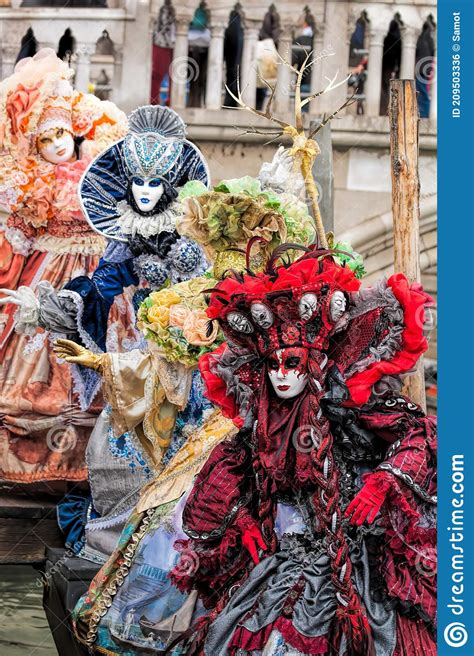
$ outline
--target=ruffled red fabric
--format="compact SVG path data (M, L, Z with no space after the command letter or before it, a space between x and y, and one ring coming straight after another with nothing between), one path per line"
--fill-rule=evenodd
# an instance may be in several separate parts
M339 288L347 292L356 292L360 287L361 283L355 276L351 269L339 265L331 258L324 258L322 261L313 257L306 257L304 256L288 267L279 267L277 280L272 284L271 291L279 291L287 289L292 289L299 295L306 285L311 285L320 279L328 283L332 283Z
M244 421L239 415L237 406L233 397L228 395L225 382L217 375L211 371L211 362L219 358L226 348L226 344L224 342L219 348L200 357L199 362L199 367L205 387L205 397L212 403L221 409L223 415L227 418L231 419L238 428L243 427Z
M242 296L248 299L262 300L270 293L287 290L297 295L304 293L306 286L313 286L318 282L327 282L346 292L355 292L359 290L361 283L349 268L340 266L331 258L327 257L322 260L316 257L303 256L288 267L278 267L275 280L265 273L257 276L244 275L240 281L232 277L226 278L218 284L212 293L207 311L209 318L214 319L223 318L227 311L227 306L233 297Z
M396 634L397 638L397 642L394 656L418 656L421 654L424 656L437 656L437 647L435 639L431 633L427 630L425 623L421 620L413 620L403 616L398 616Z
M380 471L364 476L365 481L377 482L378 486L387 492L387 502L392 511L385 514L386 530L386 544L383 573L389 597L408 603L410 606L418 608L434 623L436 616L436 529L422 526L424 509L418 504L415 496L407 486L391 473L384 471Z
M313 656L326 654L328 650L328 645L327 636L323 635L314 637L305 636L298 632L290 620L280 616L276 621L264 627L259 631L254 633L242 626L237 627L234 633L229 646L229 654L234 655L241 650L247 652L262 651L267 643L273 630L278 630L289 645L302 653Z
M231 298L235 295L239 295L263 297L269 291L271 291L271 283L269 277L263 273L256 276L243 275L243 282L231 276L230 276L219 282L211 296L207 310L207 315L212 319L222 318L223 311Z
M391 276L388 280L388 284L404 311L404 329L402 335L402 348L392 359L373 363L364 370L350 377L346 382L352 401L355 405L364 405L369 399L373 385L385 375L397 375L412 370L420 357L427 349L428 343L423 331L423 325L425 318L424 308L432 304L432 298L422 290L421 285L416 283L411 285L404 274L399 273Z

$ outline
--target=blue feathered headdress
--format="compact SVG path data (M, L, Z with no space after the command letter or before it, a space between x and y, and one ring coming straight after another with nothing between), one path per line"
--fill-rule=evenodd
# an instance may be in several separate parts
M79 191L83 212L93 229L108 238L126 241L121 234L117 219L120 215L117 207L120 202L128 198L130 180L133 176L162 178L175 188L181 187L190 180L198 180L209 186L210 176L207 164L202 154L197 147L186 139L186 125L176 112L167 107L148 105L134 110L129 117L129 131L125 138L116 143L93 160L82 176Z

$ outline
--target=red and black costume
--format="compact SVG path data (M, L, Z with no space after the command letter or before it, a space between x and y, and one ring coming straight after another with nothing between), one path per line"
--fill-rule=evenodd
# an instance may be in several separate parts
M290 265L276 267L275 257L264 274L227 277L211 293L208 316L219 321L228 342L199 363L209 398L242 428L234 440L217 446L196 480L183 512L183 525L189 540L181 543L184 563L191 551L200 564L189 573L181 562L173 573L174 581L182 589L196 589L209 612L197 631L187 653L244 655L317 654L397 656L435 656L435 572L436 444L435 421L399 392L401 374L411 371L426 348L425 309L432 302L419 285L412 285L399 273L364 291L351 271L335 262L329 251L311 251ZM280 399L268 379L275 355L298 359L308 381L296 398Z

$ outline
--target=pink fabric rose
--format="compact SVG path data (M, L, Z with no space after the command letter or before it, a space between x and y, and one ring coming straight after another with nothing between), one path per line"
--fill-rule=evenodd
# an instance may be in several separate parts
M210 346L215 340L217 336L218 330L217 322L212 322L212 328L210 334L207 335L210 321L205 311L203 310L197 310L190 313L186 319L183 326L183 335L188 342L192 345L201 346Z
M180 303L171 306L169 314L169 325L175 327L179 328L183 328L186 321L190 314L190 311L184 304Z
M81 214L78 191L78 186L82 175L88 164L88 160L78 160L74 162L67 162L56 165L55 170L55 183L54 188L55 206L59 212L76 213Z
M15 185L19 187L27 185L29 180L27 175L22 171L20 170L16 170L18 171L14 171L12 175L12 179Z
M80 209L79 199L77 191L77 185L70 181L60 184L56 181L55 190L55 198L54 202L55 206L59 212L66 212L70 213L79 211Z
M20 83L15 91L8 95L6 103L6 112L11 124L11 132L16 139L20 135L25 133L28 121L28 118L33 106L40 96L39 88L42 82L39 82L32 87L26 87Z
M51 218L53 197L51 186L42 179L37 177L30 191L32 215L30 220L33 225L37 227L47 225L48 219Z
M60 183L64 183L69 182L78 184L83 174L89 163L89 159L81 159L73 162L64 162L56 165L55 170L55 174L56 180Z

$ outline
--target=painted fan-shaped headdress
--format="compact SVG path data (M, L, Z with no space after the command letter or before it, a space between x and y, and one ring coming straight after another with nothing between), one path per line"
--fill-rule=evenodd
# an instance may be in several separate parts
M172 110L167 108L165 112L155 106L145 106L133 111L129 118L129 132L124 140L124 157L127 168L131 175L137 175L143 177L163 177L175 164L183 149L183 141L186 135L186 127L183 120Z
M157 177L167 181L172 187L181 187L190 180L198 180L208 186L210 181L208 166L202 154L197 147L186 139L186 126L176 112L166 107L149 105L138 108L129 117L129 131L125 138L115 144L91 162L82 179L79 190L84 213L92 227L98 232L109 238L126 241L120 230L118 204L127 199L131 177L138 176L145 178Z

